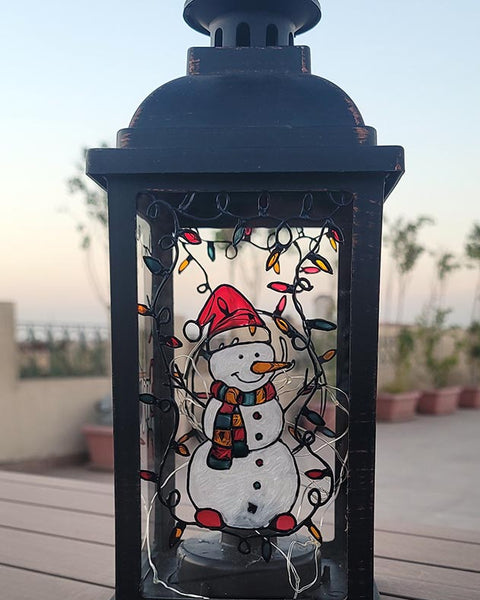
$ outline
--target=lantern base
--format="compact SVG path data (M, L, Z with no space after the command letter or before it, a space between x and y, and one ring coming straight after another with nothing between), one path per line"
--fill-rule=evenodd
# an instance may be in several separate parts
M176 559L153 561L160 567L158 577L163 583L154 583L151 571L146 576L142 585L141 598L148 599L170 598L177 597L173 591L178 590L184 595L201 596L208 598L242 598L281 599L294 597L294 591L290 583L286 559L279 550L273 549L270 561L266 563L261 554L261 539L257 545L251 542L251 552L247 555L242 554L237 550L238 540L229 536L208 532L200 538L187 539L178 547ZM275 545L287 556L292 540L299 541L291 555L292 562L300 579L299 588L315 582L311 587L300 594L301 598L315 598L315 600L347 600L347 585L344 561L331 559L323 553L317 555L318 570L315 561L315 552L311 544L300 546L308 540L302 536L295 535L274 540Z
M177 597L175 594L162 587L163 592L159 593L152 590L155 585L152 580L152 574L150 573L147 577L142 586L142 591L131 600L154 600L162 598L164 600L168 598ZM315 595L316 600L348 600L348 596L345 595L344 592L336 591L332 591L331 584L324 584L321 591ZM376 584L374 583L373 600L381 600ZM336 565L327 559L325 562L329 567ZM303 594L299 597L304 598L308 597L308 594ZM112 600L116 600L116 594L110 599Z
M250 540L251 550L249 554L241 554L237 548L239 540L223 534L221 541L217 534L208 538L186 540L177 553L179 560L178 581L182 588L189 593L199 593L207 597L242 598L283 598L290 588L289 582L289 573L285 556L272 546L271 559L267 562L262 558L261 543L264 539ZM316 567L314 547L309 543L306 547L296 545L292 553L292 561L303 585L316 580L311 590L319 588L321 575L321 558L319 552L317 557L318 567ZM306 540L297 536L272 540L275 544L286 556L293 538L303 544Z

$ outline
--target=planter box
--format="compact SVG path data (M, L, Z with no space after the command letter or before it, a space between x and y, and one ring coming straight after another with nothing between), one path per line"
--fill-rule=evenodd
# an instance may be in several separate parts
M89 424L84 426L81 430L85 437L89 453L91 466L97 469L113 471L114 460L113 455L113 428L109 426Z
M463 408L480 408L480 387L476 386L471 386L469 387L465 387L461 389L459 399L459 406Z
M415 416L417 406L421 392L419 391L408 391L410 392L392 393L381 392L377 394L376 411L378 421L387 421L391 422L412 420Z
M457 387L448 387L434 390L423 391L421 394L418 405L418 412L424 414L443 415L450 414L456 411L458 406L460 391L461 388Z

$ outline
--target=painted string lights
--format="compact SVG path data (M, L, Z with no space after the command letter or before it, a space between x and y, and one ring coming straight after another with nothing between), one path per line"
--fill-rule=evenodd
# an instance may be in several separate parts
M139 317L151 319L150 343L155 345L169 375L169 384L162 398L151 393L152 383L145 368L140 401L146 410L169 414L171 425L168 440L163 440L158 470L141 469L141 479L156 485L155 501L162 503L174 521L167 543L173 549L190 527L224 532L236 540L238 553L248 555L259 539L264 562L271 560L273 539L307 531L314 543L322 543L321 512L333 499L346 474L345 462L336 475L331 458L345 459L335 455L334 442L347 433L326 422L326 406L343 394L327 380L326 366L337 356L328 334L337 330L333 320L308 316L317 278L334 275L334 257L344 238L334 219L336 207L313 228L310 217L313 206L312 194L304 195L299 216L288 220L270 217L268 194L258 196L257 213L249 217L233 214L227 194L216 196L216 213L204 220L205 228L181 228L182 213L195 207L195 194L188 194L177 209L151 195L146 212L150 220L169 218L174 225L172 232L153 242L161 249L153 257L152 247L144 243L142 261L156 281L155 294L138 305ZM161 304L162 290L174 278L181 286L190 273L199 300L183 324L183 331L164 336L163 328L173 320L169 308ZM247 291L223 281L225 274L218 266L220 256L232 261L242 261L249 247L255 255L255 269L264 269L260 302L252 302ZM176 483L172 490L167 484L171 477L168 466L175 455L176 472L187 471L185 482ZM218 216L229 216L231 227L215 229ZM177 351L173 360L168 358L168 349ZM341 196L341 201L332 205L344 206L348 200ZM147 435L145 443L159 443Z

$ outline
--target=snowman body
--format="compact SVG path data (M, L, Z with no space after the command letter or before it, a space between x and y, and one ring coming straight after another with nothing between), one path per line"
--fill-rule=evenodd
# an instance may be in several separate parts
M299 475L296 463L290 450L281 440L284 423L283 410L276 396L259 404L238 406L245 432L248 449L246 456L233 458L228 469L215 469L208 466L208 456L211 449L216 420L223 402L214 397L209 400L203 416L203 429L208 440L197 448L189 464L188 493L196 509L211 509L220 513L225 524L230 527L252 529L267 527L279 515L290 512L298 496ZM255 374L251 367L257 361L273 361L273 349L269 344L252 342L227 347L214 353L210 362L210 369L214 378L245 393L259 388L271 379L273 373Z

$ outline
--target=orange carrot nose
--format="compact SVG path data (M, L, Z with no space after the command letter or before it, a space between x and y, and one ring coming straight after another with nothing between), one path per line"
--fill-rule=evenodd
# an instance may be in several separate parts
M252 372L258 374L263 374L277 371L278 370L288 368L292 366L292 362L265 362L257 361L252 364L251 369Z

